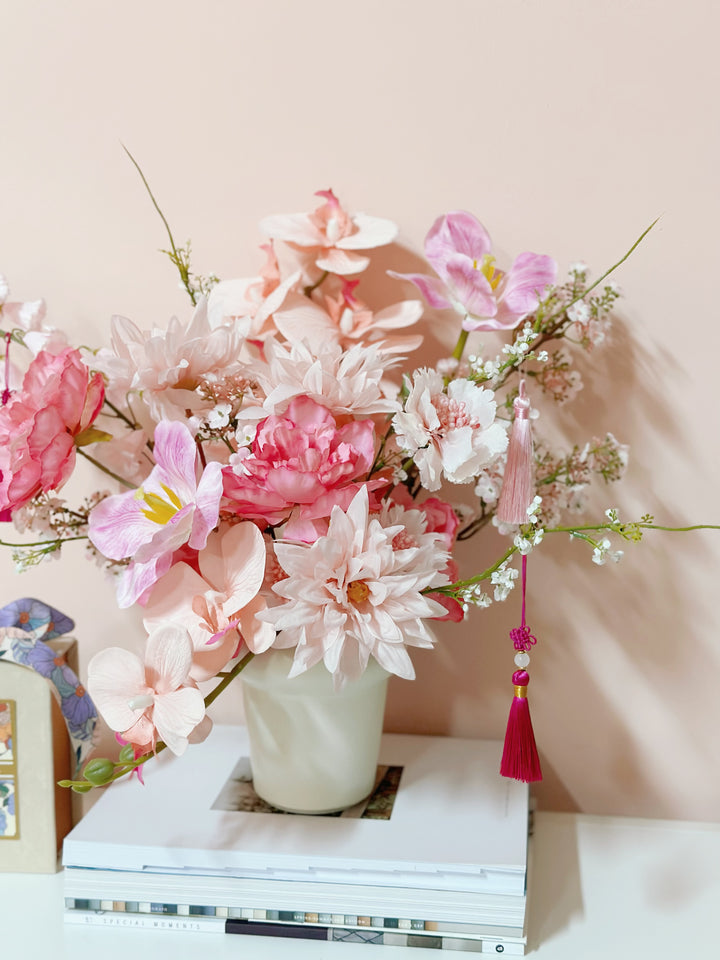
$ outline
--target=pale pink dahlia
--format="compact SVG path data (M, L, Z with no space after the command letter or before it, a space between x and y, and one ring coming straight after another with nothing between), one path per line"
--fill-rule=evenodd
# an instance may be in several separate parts
M345 512L337 506L332 511L327 536L320 537L311 546L279 542L275 546L277 558L288 576L273 586L275 593L287 601L260 614L260 618L272 623L280 633L274 646L296 649L291 678L323 661L338 687L362 674L372 655L385 670L411 680L416 676L406 646L431 648L436 640L425 621L446 614L443 606L421 593L425 588L439 586L449 582L444 572L448 557L441 535L427 533L419 511L409 511L410 530L401 522L406 512L400 507L394 508L392 523L387 515L370 515L367 490L362 487Z

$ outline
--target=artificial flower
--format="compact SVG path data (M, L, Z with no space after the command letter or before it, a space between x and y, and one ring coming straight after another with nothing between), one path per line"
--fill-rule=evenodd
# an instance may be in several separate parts
M42 492L61 489L72 473L75 465L76 447L94 439L90 429L101 409L104 398L104 385L100 373L91 374L77 350L69 347L56 356L42 350L32 361L24 377L21 390L11 394L0 410L0 511L18 509Z
M415 372L403 411L395 415L393 422L399 447L414 457L423 486L429 491L439 490L443 477L454 483L467 483L506 449L508 441L506 430L495 418L496 406L493 392L463 379L451 380L446 390L442 376L433 370L423 369Z
M346 349L357 343L375 344L381 354L410 353L423 343L422 335L397 335L394 331L413 325L419 320L423 310L422 303L416 300L401 301L375 312L355 297L354 291L358 281L345 280L340 291L334 296L325 296L322 303L296 293L289 294L280 309L276 311L274 318L276 328L289 341L304 339L314 345L333 341Z
M425 242L425 256L439 277L420 274L404 274L390 271L390 275L413 282L431 306L440 309L453 308L463 316L463 330L498 330L514 328L536 308L545 288L556 281L557 265L551 257L527 252L518 255L507 274L496 268L488 232L474 216L464 211L454 211L437 219L428 233Z
M122 608L137 602L171 566L174 552L185 544L196 550L202 549L217 522L222 491L222 464L212 461L200 472L195 442L188 428L179 421L162 421L156 428L154 438L154 455L156 463L144 484L139 489L108 497L96 506L90 516L89 539L108 558L130 561L120 580L117 601Z
M424 533L421 514L413 518L417 526L412 545L404 546L400 538L404 531L403 522L384 523L381 515L370 515L368 492L363 486L345 511L336 506L331 513L327 535L317 539L311 546L277 541L274 548L279 562L288 576L275 584L272 590L286 602L270 608L259 616L279 630L275 647L295 647L291 678L323 661L338 687L362 674L371 656L387 671L411 680L415 674L406 646L431 648L436 640L425 621L445 614L444 608L421 592L426 588L448 582L441 572L448 558L436 534Z
M177 560L150 592L145 608L144 625L149 632L165 623L173 622L186 628L192 644L192 663L187 675L198 682L211 678L231 659L237 655L243 643L254 653L261 653L270 646L276 635L271 625L258 620L255 615L267 606L266 601L258 595L264 580L266 553L265 543L258 527L250 522L242 522L210 535L206 546L197 556L198 572L189 563Z
M224 492L230 507L241 516L273 525L288 521L282 536L288 539L311 541L325 528L333 506L346 507L362 484L373 490L387 484L383 479L365 480L372 467L375 454L375 428L372 420L351 421L339 427L330 411L309 397L295 397L283 416L269 416L259 424L255 436L244 457L235 459L232 468L224 468Z
M88 664L88 690L110 728L120 733L123 739L144 751L154 749L159 737L175 755L183 754L188 744L188 738L205 716L204 697L188 677L192 662L192 646L186 630L174 623L159 627L148 636L143 660L130 651L115 647L106 648L95 655Z
M336 417L343 416L366 417L380 413L395 413L399 408L398 402L384 395L383 381L387 372L398 362L381 355L376 345L366 346L359 344L344 351L338 343L328 342L311 346L304 340L284 344L274 338L269 338L264 345L265 362L259 361L255 364L255 376L264 395L242 407L239 418L258 421L266 416L284 414L294 397L309 397L325 407Z
M127 393L135 394L140 402L131 405L142 426L152 433L152 425L164 419L191 422L188 413L197 414L212 407L211 401L204 399L197 388L206 376L216 374L226 376L241 372L243 368L238 359L244 336L241 324L230 322L212 329L208 320L206 299L202 298L186 326L176 316L171 319L166 329L155 328L145 332L129 319L118 316L112 317L112 349L99 349L94 360L94 366L108 377L112 385L112 396L117 405L124 405Z
M392 243L397 234L397 227L391 221L358 213L351 216L345 211L331 190L316 192L317 196L324 198L325 202L312 213L270 216L261 221L260 228L266 236L286 242L301 250L318 269L342 276L364 271L370 261L356 252Z

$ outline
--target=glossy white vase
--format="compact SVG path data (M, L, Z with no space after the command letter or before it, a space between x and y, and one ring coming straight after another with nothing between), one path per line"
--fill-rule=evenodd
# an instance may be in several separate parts
M368 796L374 787L389 674L371 658L367 669L358 680L347 683L341 691L334 691L332 677L322 662L298 677L287 679L294 654L292 650L272 650L254 658L241 673L246 721L249 735L254 789L259 796L272 806L295 813L327 813L345 809Z

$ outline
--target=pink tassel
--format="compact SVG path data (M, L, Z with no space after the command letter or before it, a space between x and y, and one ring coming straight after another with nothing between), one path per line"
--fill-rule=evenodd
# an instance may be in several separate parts
M513 682L515 686L515 694L510 708L500 769L501 775L527 783L542 780L542 772L534 736L527 697L527 688L529 681L529 674L524 670L518 670L513 675Z
M530 418L530 403L526 395L524 380L520 380L518 396L514 400L514 417L509 444L507 461L501 494L496 514L499 521L510 524L518 524L528 522L527 511L534 497L533 471L533 450Z
M538 642L526 622L527 556L523 554L521 568L522 599L521 626L511 629L510 634L516 654L515 661L520 668L513 675L513 682L515 686L514 697L510 708L500 769L501 775L528 783L542 780L542 773L532 725L527 697L527 688L530 678L526 668L530 661L529 650Z

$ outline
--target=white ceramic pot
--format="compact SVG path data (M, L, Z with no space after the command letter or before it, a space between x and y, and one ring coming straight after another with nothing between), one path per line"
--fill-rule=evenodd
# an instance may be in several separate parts
M256 793L272 806L295 813L327 813L344 809L367 797L374 787L389 674L372 658L362 676L336 693L331 675L321 663L298 677L287 679L294 654L292 650L271 650L253 659L241 673L246 721L250 740L253 781Z

